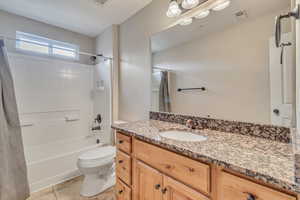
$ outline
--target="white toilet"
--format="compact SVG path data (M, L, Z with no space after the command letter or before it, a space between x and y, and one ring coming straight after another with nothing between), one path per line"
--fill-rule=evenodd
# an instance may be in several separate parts
M86 152L80 155L78 159L77 165L79 169L84 176L84 180L81 189L80 193L82 196L89 197L94 196L115 185L115 168L114 159L116 155L116 148L112 146L106 146L104 147L100 147L96 149Z

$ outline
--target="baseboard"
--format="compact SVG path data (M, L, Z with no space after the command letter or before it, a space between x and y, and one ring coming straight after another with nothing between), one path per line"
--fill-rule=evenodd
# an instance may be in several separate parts
M66 172L65 172L61 174L36 182L30 184L30 186L31 194L40 192L45 190L48 191L49 189L50 188L54 186L65 182L75 178L82 175L79 171L80 170L74 170Z

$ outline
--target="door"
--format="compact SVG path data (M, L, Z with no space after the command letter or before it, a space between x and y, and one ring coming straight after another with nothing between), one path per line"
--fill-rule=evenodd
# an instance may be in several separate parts
M282 49L275 46L275 37L272 37L269 42L269 57L270 89L270 97L271 103L270 114L271 122L273 125L290 127L292 122L293 111L293 95L294 73L293 52L294 47L292 41L293 43L292 33L283 33L282 36L282 43L290 43L290 46L285 46L282 52ZM281 53L283 54L281 57Z
M163 179L164 184L164 188L162 190L164 197L163 195L163 200L208 200L210 199L200 193L185 185L167 176L164 176Z
M161 173L160 173L156 170L139 161L134 161L134 172L133 193L133 199L136 200L162 200L162 191L161 193L163 178Z

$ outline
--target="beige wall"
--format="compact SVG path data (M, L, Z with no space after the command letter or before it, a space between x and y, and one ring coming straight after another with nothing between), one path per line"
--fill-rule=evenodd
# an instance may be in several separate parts
M73 32L57 27L20 16L3 11L0 10L0 35L15 38L16 36L16 31L20 31L34 34L56 40L79 45L81 51L94 53L95 47L95 39L84 35Z
M174 69L172 83L172 112L192 115L209 116L213 118L251 122L263 123L270 124L270 91L269 68L269 40L274 33L273 29L275 16L282 12L277 12L259 18L232 26L223 31L217 32L182 45L154 54L153 61L153 65L157 67L166 67L169 69ZM207 92L178 93L176 88L202 87L203 85L207 88Z
M167 18L165 13L169 2L168 0L153 0L152 3L143 9L120 26L120 117L118 118L125 120L131 120L148 119L150 107L151 69L150 36L155 33L160 31L172 22Z
M94 115L101 113L103 118L103 123L104 133L101 134L102 142L108 143L112 140L111 135L111 130L110 128L112 121L118 119L118 78L114 78L118 76L118 25L113 25L105 30L105 31L96 38L96 54L102 54L107 57L113 58L112 61L100 59L100 63L95 66L94 71L94 88L96 88L97 81L102 81L104 84L104 91L99 91L95 90L93 99L94 105Z

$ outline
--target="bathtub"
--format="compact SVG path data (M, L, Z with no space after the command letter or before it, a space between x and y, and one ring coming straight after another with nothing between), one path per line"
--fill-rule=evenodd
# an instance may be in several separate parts
M32 193L51 186L65 181L81 175L78 169L76 164L78 156L83 152L102 146L104 144L96 144L96 137L84 137L70 140L56 142L28 148L25 147L25 155L27 163L28 177L29 180L31 193Z

